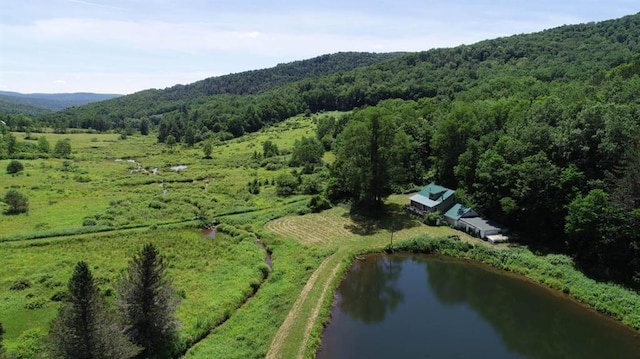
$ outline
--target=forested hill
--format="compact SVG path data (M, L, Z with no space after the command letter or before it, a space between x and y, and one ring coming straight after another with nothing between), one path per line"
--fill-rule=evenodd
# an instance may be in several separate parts
M359 67L375 64L401 56L403 53L380 53L341 52L329 55L324 55L310 59L281 64L272 68L255 70L209 78L186 85L177 85L164 89L151 89L142 91L106 102L66 112L74 118L84 118L89 114L100 113L120 117L136 117L159 114L174 110L186 104L206 102L208 98L217 95L251 95L275 89L294 82L304 79L324 76L339 72L349 71Z
M620 19L594 23L564 26L532 34L526 34L484 41L472 45L407 54L374 54L346 53L322 56L318 58L278 66L274 68L212 78L184 86L176 86L163 90L148 90L97 104L93 104L41 117L51 125L59 128L79 127L103 130L126 126L126 118L138 119L147 116L165 114L187 117L187 122L176 127L174 135L181 139L189 121L197 133L225 133L237 136L304 111L346 110L365 105L373 105L384 99L397 98L414 100L427 97L450 100L458 98L491 98L504 95L518 87L529 87L531 92L546 85L576 81L588 81L593 84L601 82L614 71L629 75L634 57L640 53L640 15L631 15Z

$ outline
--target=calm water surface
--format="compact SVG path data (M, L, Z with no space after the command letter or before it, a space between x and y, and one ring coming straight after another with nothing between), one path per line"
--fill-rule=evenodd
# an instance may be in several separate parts
M377 255L355 263L338 289L330 323L325 330L317 358L513 358L640 358L640 339L637 333L562 296L534 284L475 263L433 256Z

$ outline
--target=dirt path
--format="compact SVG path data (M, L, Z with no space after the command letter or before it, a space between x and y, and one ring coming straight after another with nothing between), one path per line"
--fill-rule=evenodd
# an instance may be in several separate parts
M285 340L290 334L294 326L295 321L303 318L300 314L301 309L307 300L309 292L314 288L319 276L332 261L332 260L336 254L333 254L324 260L308 280L290 311L275 336L270 346L270 349L266 357L268 359L279 359L283 357L282 352L283 347L282 346ZM306 327L312 327L315 320L315 316L307 316L306 320L310 322ZM299 356L306 346L306 342L304 343L300 343ZM325 285L323 292L324 295L329 286ZM305 332L305 340L308 340L308 334ZM317 309L319 312L319 305ZM312 297L310 300L314 300Z
M321 293L320 298L317 299L317 302L311 314L307 320L307 325L305 328L303 340L300 345L296 358L303 358L305 350L307 346L311 332L319 316L319 313L329 291L329 287L333 280L337 274L340 267L336 262L331 273L328 278L327 278ZM331 257L337 256L339 254L335 254Z

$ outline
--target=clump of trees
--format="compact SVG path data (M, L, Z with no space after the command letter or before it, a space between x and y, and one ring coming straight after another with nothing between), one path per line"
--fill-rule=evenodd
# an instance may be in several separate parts
M134 256L126 273L120 281L118 288L117 310L110 308L101 295L87 263L82 261L77 263L73 274L68 283L68 299L59 310L57 317L53 320L48 338L52 358L163 358L172 357L176 347L178 323L175 313L179 301L166 272L167 265L162 256L152 244L147 244Z

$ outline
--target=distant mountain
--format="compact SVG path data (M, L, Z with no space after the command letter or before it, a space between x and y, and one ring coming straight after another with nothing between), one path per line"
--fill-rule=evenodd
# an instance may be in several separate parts
M122 96L117 94L76 93L44 94L40 93L24 94L16 92L0 91L0 112L9 114L22 113L28 115L36 115L53 111L57 111L76 106L80 106L95 102L107 100Z

